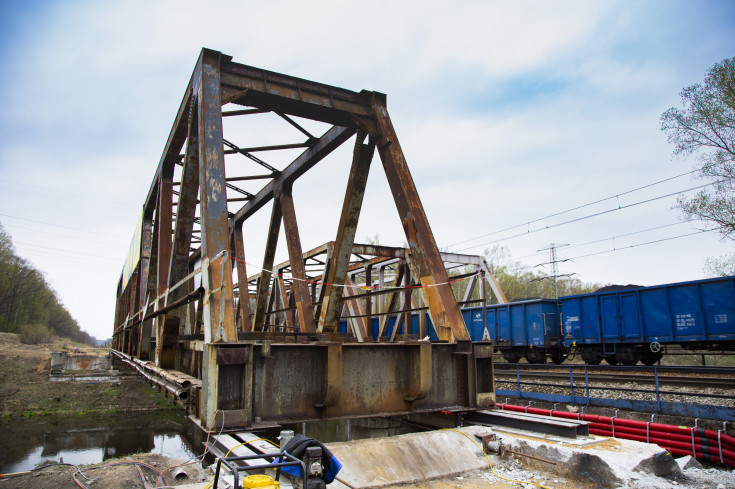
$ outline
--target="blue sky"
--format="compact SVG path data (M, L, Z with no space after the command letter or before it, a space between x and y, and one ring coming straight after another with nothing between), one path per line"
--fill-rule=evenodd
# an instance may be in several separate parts
M480 254L495 239L515 234L517 230L475 240L471 239L689 171L694 160L671 160L671 147L659 129L659 114L679 102L679 90L701 80L709 66L735 54L735 3L730 1L394 2L216 2L174 1L144 2L41 1L3 2L0 8L0 221L13 237L18 251L42 270L83 328L99 338L110 335L115 289L133 229L200 48L204 46L232 55L235 61L355 90L366 89L387 93L389 110L440 247ZM672 197L500 242L528 267L547 261L538 251L552 242L571 244L558 255L563 259L687 234L696 230L689 224L679 224ZM704 259L732 252L732 243L720 241L715 233L702 234L563 262L560 270L590 282L655 284L702 278ZM349 163L349 148L320 165L294 188L304 249L333 239ZM400 245L404 238L379 164L373 166L357 238L378 234L385 244ZM544 226L690 188L702 182L684 177L535 224ZM248 261L259 263L263 218L246 224ZM256 135L268 138L269 125L239 135L243 144ZM671 224L664 228L628 236L622 235Z

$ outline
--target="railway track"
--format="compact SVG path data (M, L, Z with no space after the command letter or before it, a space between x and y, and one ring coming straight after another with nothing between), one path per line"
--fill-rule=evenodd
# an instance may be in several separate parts
M565 366L561 367L551 366L544 367L509 364L496 364L495 373L496 381L517 383L520 375L520 383L527 385L553 383L560 386L569 384L572 377L575 384L605 385L616 384L628 384L655 385L657 381L660 386L698 388L735 389L735 369L731 368L693 367L603 367Z

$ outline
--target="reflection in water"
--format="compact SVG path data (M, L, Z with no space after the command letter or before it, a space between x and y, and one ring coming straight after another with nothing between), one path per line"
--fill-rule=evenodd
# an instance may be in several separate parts
M185 435L190 426L186 417L177 413L165 413L134 416L115 417L95 418L89 417L45 418L37 420L18 420L0 422L0 429L4 434L0 449L0 473L9 473L30 470L44 460L69 463L77 465L98 463L108 459L143 452L152 452L173 458L188 459L196 456Z
M194 428L185 415L177 412L169 412L139 415L125 415L97 418L89 416L58 418L51 417L25 420L0 421L0 473L9 473L30 470L44 460L69 463L79 465L92 464L137 453L155 453L176 459L190 459L199 455L206 435ZM282 429L289 429L325 443L397 435L417 431L416 425L408 422L402 417L324 421L285 425L281 427L258 432L259 436L277 442L277 436Z

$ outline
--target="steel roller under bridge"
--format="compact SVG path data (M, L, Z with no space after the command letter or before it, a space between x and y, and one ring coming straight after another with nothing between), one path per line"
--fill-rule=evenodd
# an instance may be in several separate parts
M495 403L491 342L472 342L458 305L484 303L493 292L499 302L507 302L482 257L439 252L386 107L386 95L369 91L356 92L235 63L230 56L203 48L185 92L146 199L118 286L112 349L117 356L179 395L205 426L248 427L286 422L489 407ZM319 222L320 228L334 226L334 240L308 252L302 249L292 190L298 179L343 144L352 141L351 169L344 190L344 202L338 223ZM354 240L369 171L376 147L406 236L407 249L355 244ZM267 115L282 123L284 142L243 147L228 122ZM270 210L261 267L248 276L243 223L262 210ZM282 231L289 260L275 264L277 242ZM278 166L275 155L294 155ZM313 135L316 126L326 130Z

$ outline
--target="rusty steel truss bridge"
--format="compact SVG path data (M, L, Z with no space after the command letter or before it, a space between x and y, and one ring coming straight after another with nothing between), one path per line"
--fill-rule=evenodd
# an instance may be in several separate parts
M118 285L112 348L115 354L147 376L158 379L180 398L205 426L250 427L286 422L480 408L495 404L491 342L472 342L459 307L464 304L484 304L492 292L500 303L507 301L482 257L439 252L386 107L386 95L370 91L352 91L239 64L220 52L203 48L185 92L148 193ZM352 139L353 150L340 219L334 226L334 240L309 251L302 249L292 190L297 181L337 148ZM409 246L400 248L354 243L370 166L376 148ZM280 122L300 140L244 147L236 145L238 134L229 130L229 121L266 115ZM265 207L270 212L261 267L248 276L243 223ZM279 234L283 233L289 260L275 264ZM280 166L265 161L275 154L295 155ZM327 130L314 135L314 124Z

